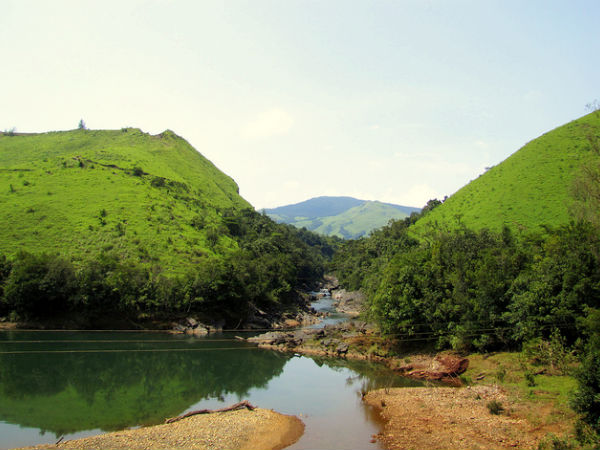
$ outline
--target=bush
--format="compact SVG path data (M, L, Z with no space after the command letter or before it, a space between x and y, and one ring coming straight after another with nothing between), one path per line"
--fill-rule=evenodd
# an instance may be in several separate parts
M133 175L139 177L143 176L145 173L143 169L141 167L137 166L133 168Z
M152 178L151 185L154 187L161 187L165 186L165 179L162 177L157 177L159 176Z
M565 343L565 340L556 328L551 335L548 341L537 338L529 341L523 345L523 354L534 364L549 367L562 375L567 375L570 371L572 366L576 361L571 350L569 350Z
M490 413L494 415L499 415L505 411L505 409L504 408L500 402L496 400L489 401L486 405Z
M573 443L567 438L562 438L550 433L540 442L538 446L538 450L572 450L574 447Z
M532 387L536 386L536 384L535 375L531 372L527 371L524 375L526 383L528 387Z
M596 434L600 434L600 336L594 336L587 345L584 352L581 357L581 365L575 373L575 377L578 383L578 387L571 397L571 404L575 412L579 413L582 422L588 425Z

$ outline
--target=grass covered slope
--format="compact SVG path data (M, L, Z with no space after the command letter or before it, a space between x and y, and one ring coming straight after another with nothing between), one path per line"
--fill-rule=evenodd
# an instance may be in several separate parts
M592 156L588 135L600 136L600 115L595 112L553 130L530 142L504 161L491 169L452 195L446 202L415 224L414 229L417 234L421 234L431 227L444 226L454 228L460 222L473 229L489 228L498 231L505 225L515 229L532 231L543 225L554 226L567 223L572 219L571 207L573 203L572 191L574 180L583 165Z
M223 222L220 212L229 209L251 208L238 194L238 188L233 180L221 172L183 139L168 130L154 137L137 129L128 128L114 131L76 130L72 131L17 135L0 134L0 254L13 255L19 251L60 253L74 260L86 259L104 250L115 250L125 258L132 258L150 266L158 264L167 272L179 272L200 260L201 256L219 253L236 244L219 232Z
M355 239L367 234L374 229L384 226L392 219L402 219L419 210L418 208L409 207L374 201L361 200L350 197L317 197L297 204L264 210L275 221L291 224L299 228L305 227L309 230L325 235L349 239Z

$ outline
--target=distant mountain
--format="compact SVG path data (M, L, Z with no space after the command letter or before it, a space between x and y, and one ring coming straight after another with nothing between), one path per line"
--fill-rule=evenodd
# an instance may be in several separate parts
M418 235L432 227L456 228L462 224L474 229L488 228L499 231L504 225L514 229L529 230L542 229L544 225L556 226L567 223L574 218L572 211L574 203L573 192L574 180L581 172L583 165L596 158L591 150L591 142L597 143L600 135L600 112L594 112L557 128L533 140L505 160L462 188L429 214L415 224L414 230Z
M360 200L352 197L331 197L323 196L314 198L295 204L264 210L267 215L279 222L291 224L300 228L304 227L312 231L327 235L334 235L346 239L355 239L367 234L371 231L387 224L390 219L401 219L407 217L413 212L419 212L419 208L403 206L375 201Z

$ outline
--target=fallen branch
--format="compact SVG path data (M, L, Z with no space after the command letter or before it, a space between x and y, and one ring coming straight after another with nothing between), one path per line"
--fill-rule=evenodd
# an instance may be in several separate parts
M191 411L182 415L176 417L170 418L165 420L165 423L172 423L177 421L194 415L203 414L209 414L214 413L231 411L238 410L245 408L252 410L256 409L256 407L252 405L246 400L245 400L231 406L219 409L213 410L205 409L201 410Z

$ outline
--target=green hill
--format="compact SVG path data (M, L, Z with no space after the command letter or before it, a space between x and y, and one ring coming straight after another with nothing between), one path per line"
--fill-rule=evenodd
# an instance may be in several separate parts
M324 239L307 231L277 223L255 211L238 193L237 185L181 138L169 131L153 136L136 129L113 131L82 130L18 135L10 132L0 136L0 316L12 320L41 320L50 326L89 327L116 327L115 319L123 321L119 326L131 326L130 321L158 321L157 326L166 326L171 318L193 315L203 321L235 327L263 326L279 321L284 310L296 311L303 304L297 290L305 289L322 276L324 259L334 251Z
M595 112L553 130L530 142L497 166L493 167L458 191L437 208L416 223L414 229L417 234L423 233L428 227L450 226L455 227L460 222L473 229L489 228L498 231L505 225L515 229L534 230L543 225L557 225L567 223L571 220L573 200L572 192L574 180L584 163L591 157L589 136L600 136L600 115Z
M131 257L149 265L159 265L168 272L179 272L198 261L201 256L221 252L234 244L232 240L218 232L222 225L221 212L228 209L251 208L238 194L238 188L233 180L221 172L183 139L169 131L153 136L136 129L127 128L115 131L99 131L81 130L18 135L0 134L0 206L2 213L0 232L0 252L12 256L18 251L61 253L77 260L104 250L114 249L125 258Z
M305 227L309 230L325 235L349 239L355 239L367 234L374 229L384 226L392 219L401 219L407 217L413 212L419 211L418 208L408 207L375 201L369 201L361 200L350 197L318 197L297 204L264 210L270 217L277 221L294 225L299 228Z

